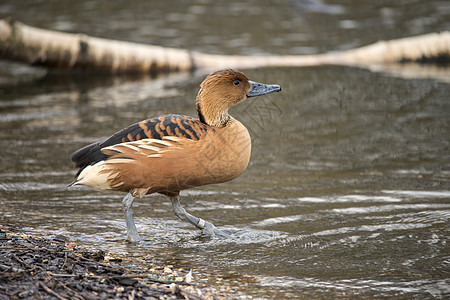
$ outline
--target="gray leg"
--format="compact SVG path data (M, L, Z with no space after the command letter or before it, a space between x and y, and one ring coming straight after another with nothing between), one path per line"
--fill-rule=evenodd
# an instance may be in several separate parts
M141 239L138 233L133 219L132 206L134 199L134 197L129 193L123 198L122 203L124 208L124 212L126 221L127 229L127 233L128 237L131 242L136 243L140 241Z
M223 238L229 238L229 235L217 229L213 224L202 219L194 216L186 212L184 208L181 205L179 201L179 197L169 197L172 202L173 213L174 212L176 216L182 220L186 221L193 225L202 231L204 235L209 236L217 236Z

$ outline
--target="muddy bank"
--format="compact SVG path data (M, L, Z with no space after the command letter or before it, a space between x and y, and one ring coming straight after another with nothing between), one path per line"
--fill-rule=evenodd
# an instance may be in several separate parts
M219 292L217 288L195 284L192 280L192 274L186 270L171 268L167 266L152 266L146 267L135 265L125 258L115 257L110 257L100 250L84 249L71 242L64 236L47 235L41 232L37 233L23 230L22 228L10 225L0 224L0 299L106 299L222 299L237 298L244 299L249 297L228 294L222 286Z

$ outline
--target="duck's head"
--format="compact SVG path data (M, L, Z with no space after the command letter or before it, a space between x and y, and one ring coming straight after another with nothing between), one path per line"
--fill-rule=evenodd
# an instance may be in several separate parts
M221 127L226 125L230 117L228 113L229 108L243 101L247 98L281 91L280 85L268 85L250 81L246 75L239 71L231 69L227 69L214 72L208 75L205 80L201 83L199 92L196 100L198 117L201 121L211 126Z

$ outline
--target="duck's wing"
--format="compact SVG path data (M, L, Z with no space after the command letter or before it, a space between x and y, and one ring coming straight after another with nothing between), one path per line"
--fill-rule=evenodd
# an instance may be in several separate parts
M89 186L97 190L113 190L131 192L133 196L137 196L141 197L148 193L159 192L169 195L170 194L176 195L183 187L184 189L190 174L186 175L188 169L191 173L193 168L187 168L187 164L193 160L196 161L195 155L198 151L191 146L197 143L193 140L184 137L166 136L161 139L145 139L117 144L105 147L100 150L107 158L94 164L89 165L82 169L76 180L71 185L78 184Z
M103 148L124 143L148 139L161 140L165 137L170 137L170 136L186 138L192 140L198 140L201 136L207 130L207 126L199 120L188 116L178 115L164 115L139 122L117 132L102 142L97 142L86 146L76 151L71 154L71 159L75 164L76 167L80 168L76 176L78 176L84 168L97 163L108 158L108 155L101 151Z

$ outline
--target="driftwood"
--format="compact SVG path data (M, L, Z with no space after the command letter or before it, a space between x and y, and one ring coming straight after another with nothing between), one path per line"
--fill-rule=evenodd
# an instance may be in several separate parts
M0 58L19 61L29 64L57 68L96 70L111 73L153 73L179 71L187 71L195 69L215 69L233 67L248 68L284 66L313 66L329 64L334 65L347 65L368 66L388 64L403 62L438 62L448 63L450 56L450 32L435 33L388 41L380 41L374 44L350 50L314 55L254 56L230 55L216 55L186 50L90 37L83 34L72 34L46 30L28 26L19 22L6 19L0 21Z

